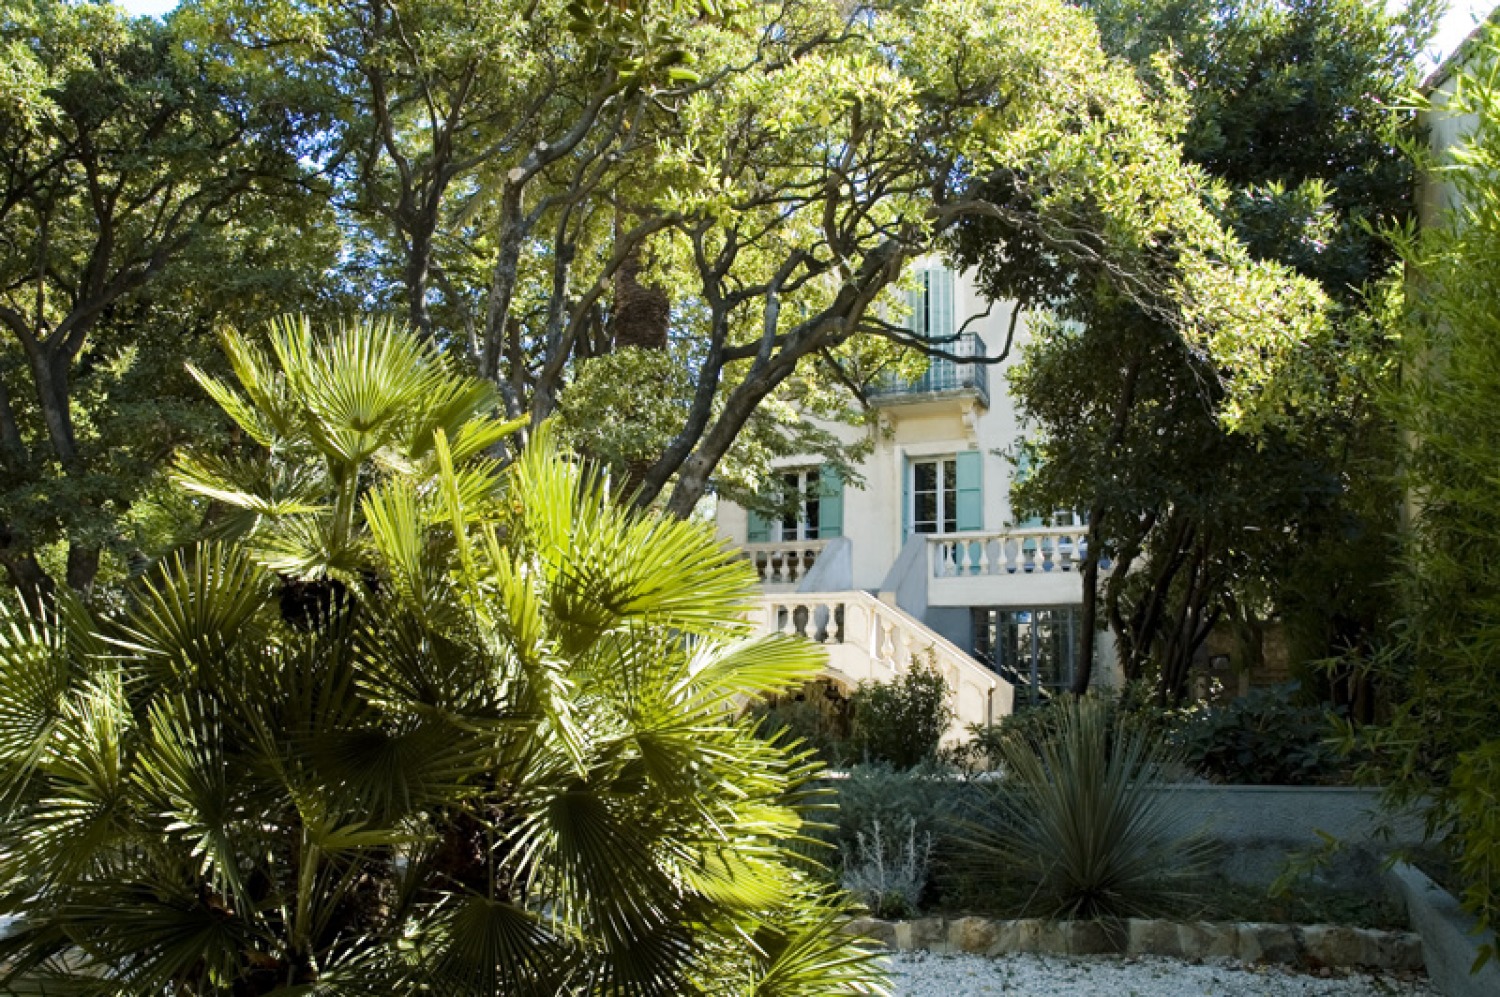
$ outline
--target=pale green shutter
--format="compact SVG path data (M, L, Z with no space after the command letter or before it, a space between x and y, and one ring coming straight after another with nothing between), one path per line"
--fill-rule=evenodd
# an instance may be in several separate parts
M1022 449L1018 456L1015 480L1017 484L1025 482L1031 471L1030 451ZM1025 520L1016 522L1015 526L1027 528L1040 527L1044 524L1040 516L1034 516ZM1028 540L1028 544L1033 542Z
M844 485L839 470L829 465L821 467L819 478L819 539L842 537Z
M931 338L950 337L955 334L954 303L954 273L945 266L931 269L928 275L929 293L931 297L930 320L928 333Z
M747 542L752 543L764 543L769 541L769 522L765 516L753 510L748 510L748 519Z
M910 309L910 314L907 320L907 327L915 336L925 338L927 334L927 293L924 289L927 274L923 271L919 271L917 275L918 279L918 290L906 292L907 302Z
M913 475L911 461L903 459L901 467L901 492L902 496L900 534L904 543L911 531L912 509L912 499L911 492Z
M978 451L964 451L956 454L956 526L959 531L978 530L983 529L982 453Z

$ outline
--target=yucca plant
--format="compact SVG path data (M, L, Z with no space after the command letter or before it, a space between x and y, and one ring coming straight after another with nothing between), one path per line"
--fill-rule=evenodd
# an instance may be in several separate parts
M1182 805L1160 774L1175 767L1173 754L1150 727L1118 722L1110 704L1092 697L1069 697L1049 707L1045 720L996 739L992 745L1001 778L991 783L977 783L985 794L980 817L964 822L966 863L976 878L1016 903L1023 914L1059 918L1100 919L1161 916L1192 908L1195 883L1202 874L1209 845L1199 829L1185 822Z
M869 955L840 932L845 909L792 857L815 766L756 736L742 701L805 683L821 664L805 642L751 636L741 618L755 575L704 527L633 511L610 499L603 482L539 431L507 466L489 455L510 429L490 414L493 396L403 329L359 322L322 334L291 320L272 329L270 354L236 334L225 338L239 386L203 380L257 448L250 457L190 457L179 467L186 486L235 510L223 537L171 558L138 586L119 615L100 618L64 598L40 614L0 619L0 912L18 920L0 946L0 989L7 993L143 995L816 995L884 992Z

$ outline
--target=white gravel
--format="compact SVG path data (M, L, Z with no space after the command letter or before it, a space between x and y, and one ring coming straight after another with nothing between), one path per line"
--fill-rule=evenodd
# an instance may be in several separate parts
M991 959L968 955L944 956L915 952L891 956L890 964L897 997L974 997L1003 994L1009 997L1440 997L1427 981L1352 974L1325 978L1274 967L1257 967L1225 962L1198 964L1156 957L1073 957L1020 954Z

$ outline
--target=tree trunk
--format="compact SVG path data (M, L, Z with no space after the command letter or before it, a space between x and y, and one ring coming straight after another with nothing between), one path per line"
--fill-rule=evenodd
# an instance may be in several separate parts
M1108 513L1105 494L1097 495L1089 513L1089 530L1088 551L1082 571L1083 599L1078 661L1071 690L1076 695L1085 695L1091 681L1097 634L1098 575L1103 551L1102 527ZM1121 445L1127 428L1141 369L1141 361L1135 358L1126 371L1119 399L1112 417L1110 435L1106 445L1106 459L1110 460Z
M614 298L610 324L614 349L633 348L649 350L663 350L667 347L670 321L670 299L665 289L655 284L643 284L640 277L649 259L644 241L635 244L615 274L613 284ZM629 501L639 493L653 462L648 459L630 462L624 469L624 477L616 494L623 500ZM621 213L617 213L615 225L617 239L623 234L627 227Z
M1079 696L1086 694L1091 681L1097 633L1098 582L1099 566L1102 555L1102 524L1107 512L1102 501L1096 501L1090 512L1088 550L1082 569L1083 599L1080 625L1079 652L1071 692Z
M663 349L667 346L670 318L670 300L666 290L654 284L642 284L640 275L645 268L646 254L643 244L636 244L620 267L614 278L614 308L611 323L615 348Z
M84 544L74 541L69 546L66 567L66 580L69 588L86 600L92 594L101 558L101 548L95 544Z
M44 571L32 552L20 549L19 541L8 524L0 523L0 562L4 567L11 583L26 606L33 611L38 611L49 603L55 591L55 583Z

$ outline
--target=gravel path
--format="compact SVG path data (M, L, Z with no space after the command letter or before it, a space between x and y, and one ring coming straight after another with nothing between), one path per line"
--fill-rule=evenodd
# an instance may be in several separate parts
M1064 957L1024 954L991 959L974 956L942 956L908 952L891 958L892 975L898 997L981 997L995 994L1010 997L1439 997L1426 981L1356 975L1328 978L1292 973L1278 968L1248 967L1230 963L1198 964L1153 957Z

